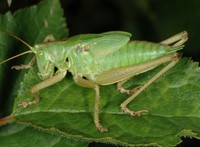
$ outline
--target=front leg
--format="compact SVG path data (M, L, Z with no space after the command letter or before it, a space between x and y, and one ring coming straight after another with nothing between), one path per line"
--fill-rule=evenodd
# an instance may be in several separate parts
M20 106L21 106L25 108L31 105L37 104L40 100L40 99L37 93L38 91L48 87L59 82L60 81L64 78L67 72L68 71L63 71L65 72L56 72L58 73L54 76L48 79L37 84L31 88L31 92L34 97L35 98L31 101L25 101L17 105Z
M28 64L16 65L11 67L11 69L20 70L24 69L28 69L32 67L35 62L36 58L35 59L35 55Z
M95 93L96 97L95 95L94 110L94 121L96 128L101 132L105 132L109 130L103 126L100 122L99 115L99 110L100 98L99 85L91 81L84 79L80 76L75 76L74 79L76 83L80 86L90 88L95 90Z

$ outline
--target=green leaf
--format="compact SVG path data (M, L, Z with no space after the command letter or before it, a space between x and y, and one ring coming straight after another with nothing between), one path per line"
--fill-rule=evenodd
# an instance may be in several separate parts
M54 134L46 133L42 131L39 131L33 128L18 124L13 124L15 123L1 127L0 130L0 138L1 146L10 147L25 147L29 146L30 147L34 147L38 146L41 147L49 145L47 146L50 147L59 147L63 146L78 147L82 147L87 146L87 143L86 142L74 140L62 137L58 135Z
M9 71L8 63L6 63L1 65L0 66L0 116L1 116L3 109L3 104L5 100L5 97L3 100L3 98L5 95L5 90L6 88L4 83L6 83L7 81L7 85L8 87L8 81L6 80L6 76ZM12 52L7 50L13 47L13 40L8 38L10 38L10 37L4 34L0 33L0 61L2 61L12 54ZM10 31L12 30L12 29L15 25L14 21L12 17L11 13L8 13L4 15L4 16L0 14L0 23L1 29L6 29Z
M200 124L200 111L199 107L200 89L199 85L200 79L200 68L194 63L188 59L182 59L176 66L155 82L147 89L138 96L136 100L129 105L130 109L135 110L148 109L150 113L139 118L127 116L128 115L123 114L119 108L120 104L129 96L119 93L114 85L101 87L101 109L100 118L103 124L109 129L109 133L100 133L95 127L93 123L93 103L95 95L93 90L77 86L73 81L72 77L69 75L62 81L48 88L41 90L39 94L41 98L41 102L35 106L31 106L25 109L23 108L16 107L16 105L24 101L31 100L30 88L35 84L41 81L36 73L37 69L33 68L25 75L23 84L21 86L18 97L16 99L15 106L12 116L19 122L28 125L44 130L52 131L54 133L60 133L65 136L79 139L125 145L159 145L164 146L180 144L179 136L191 136L199 139L200 128L198 124ZM126 86L134 86L142 84L162 68L163 66L145 74L137 76L130 81Z

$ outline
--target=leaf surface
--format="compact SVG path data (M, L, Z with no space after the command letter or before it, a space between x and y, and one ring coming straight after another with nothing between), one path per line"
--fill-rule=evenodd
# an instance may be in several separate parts
M19 122L43 129L47 129L53 132L60 133L66 136L86 140L96 141L133 146L136 145L158 145L162 146L171 145L176 145L181 141L178 136L190 136L199 138L200 126L199 128L200 118L200 111L199 107L200 89L199 84L200 80L199 76L200 70L196 63L194 63L188 59L184 58L173 68L155 82L147 89L138 96L128 107L133 110L148 109L150 113L139 118L128 116L122 113L119 107L120 105L128 96L117 91L115 85L101 87L101 107L100 118L102 122L109 129L109 133L100 133L95 127L93 123L93 106L95 94L93 90L77 86L73 81L72 77L69 75L62 81L48 88L41 90L39 94L41 98L41 102L35 106L31 106L25 109L17 107L16 106L12 115ZM41 81L36 73L37 69L33 68L25 75L23 84L21 86L18 97L16 99L15 106L23 101L31 100L30 88L35 84ZM126 86L129 87L133 87L142 84L162 68L163 66L145 74L137 76L129 81Z
M37 146L42 147L42 146L55 147L68 146L73 147L86 147L87 145L87 143L82 141L73 140L71 139L65 138L61 136L54 134L47 133L41 130L39 131L33 128L25 126L26 125L14 124L15 123L1 127L0 130L0 138L1 146L12 147L28 147L26 146L33 147Z

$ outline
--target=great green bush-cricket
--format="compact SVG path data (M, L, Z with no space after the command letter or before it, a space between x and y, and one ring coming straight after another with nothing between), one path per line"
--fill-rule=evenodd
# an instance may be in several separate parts
M33 86L30 90L34 98L32 101L24 101L17 106L27 107L34 104L37 104L40 100L38 93L41 90L61 81L66 75L68 70L73 76L74 82L80 86L90 88L95 90L94 113L94 123L100 132L108 131L108 129L102 125L99 119L100 86L108 85L117 83L117 88L120 92L130 94L130 96L119 106L123 112L132 116L139 116L143 113L147 113L149 110L132 111L126 106L158 78L171 68L178 62L180 57L177 51L183 48L184 44L188 39L186 30L169 38L159 43L153 43L145 41L130 41L131 33L120 31L114 31L98 34L87 34L74 36L64 41L54 41L54 37L49 35L45 40L45 43L37 44L32 47L21 39L6 31L0 30L3 32L17 39L30 48L30 50L10 58L1 62L1 64L19 56L29 53L34 53L35 57L27 65L13 66L14 69L25 69L30 68L35 60L38 68L38 75L43 81ZM145 84L130 90L123 88L124 83L134 76L145 72L167 62L170 62L148 81Z

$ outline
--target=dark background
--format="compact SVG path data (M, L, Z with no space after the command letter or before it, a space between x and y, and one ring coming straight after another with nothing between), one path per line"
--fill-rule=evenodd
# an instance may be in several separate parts
M133 35L132 39L153 41L154 42L158 42L167 38L175 34L184 30L187 30L189 34L189 39L186 46L183 50L184 54L182 55L185 57L191 57L195 61L200 61L200 28L199 30L200 22L200 0L61 0L62 6L63 7L70 34L70 36L83 33L97 33L114 30L122 30L131 32ZM14 0L9 8L6 0L1 0L0 5L0 12L3 13L7 12L9 10L13 12L17 9L36 4L40 1L38 0L31 1L25 0Z
M182 52L184 57L191 57L195 61L200 61L200 17L200 1L196 0L61 0L62 7L63 7L67 24L70 32L70 36L78 34L87 33L99 33L107 31L116 30L121 30L131 32L133 35L132 39L141 40L146 40L154 42L159 42L171 36L184 30L188 31L189 35L189 39L185 47ZM6 13L8 10L13 12L19 9L36 4L40 1L38 0L33 1L29 0L17 0L13 1L9 8L6 0L0 0L0 13ZM194 146L200 143L195 139L185 138L183 143L177 146ZM90 147L95 146L109 146L104 144L91 144Z

